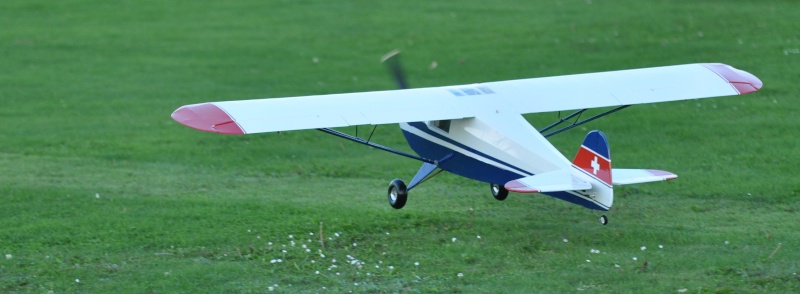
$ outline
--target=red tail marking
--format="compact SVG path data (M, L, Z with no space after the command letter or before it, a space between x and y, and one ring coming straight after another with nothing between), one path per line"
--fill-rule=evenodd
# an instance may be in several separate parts
M611 166L611 161L583 146L582 145L573 161L573 165L574 165L589 174L604 182L610 186L612 185Z

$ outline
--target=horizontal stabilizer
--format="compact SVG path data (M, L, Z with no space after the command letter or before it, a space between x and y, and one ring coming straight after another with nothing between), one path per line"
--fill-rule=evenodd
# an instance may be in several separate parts
M666 171L647 169L612 169L612 177L614 185L625 185L641 183L671 180L677 178L677 175Z
M519 193L536 193L580 190L587 190L592 188L591 184L576 178L566 171L561 171L559 170L526 177L511 181L510 181L504 185L507 190Z

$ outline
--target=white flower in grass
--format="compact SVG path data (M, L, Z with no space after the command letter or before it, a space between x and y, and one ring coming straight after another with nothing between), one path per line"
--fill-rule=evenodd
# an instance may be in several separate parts
M287 253L287 250L282 250L282 253L285 253L283 254Z
M614 263L615 268L619 268L620 266L621 265L615 264Z
M340 233L338 232L337 231L334 235L337 237L340 237Z
M646 247L644 246L642 246L640 247L641 251L645 251L646 249Z
M311 252L311 250L307 248L307 249L304 250L307 252Z
M481 236L479 235L478 234L477 239L481 239Z
M637 257L633 257L632 259L633 261L637 261L639 259Z
M315 274L319 275L320 273L318 270L314 272L316 273Z
M5 254L5 258L8 259L12 259L13 257L13 255L11 254Z
M75 279L75 282L78 283L80 282L80 279Z
M588 263L592 262L591 261L587 259L586 262Z
M568 239L564 238L563 241L565 243L569 242Z
M271 242L266 243L270 246L271 246L274 244Z
M309 233L310 236L314 236L314 233L312 232Z
M332 263L336 263L336 259L334 259L336 258L332 259Z
M462 278L464 277L463 273L459 273L458 272L457 277Z
M358 246L356 245L358 244L354 242L352 245L354 247Z
M394 266L389 266L389 269L392 270L394 269Z
M419 266L419 262L415 262L414 264L415 266Z
M288 237L290 238L288 239L293 239L294 236L290 234Z
M662 245L658 245L659 250L660 249L663 249L665 247Z
M268 287L268 291L274 291L274 287L270 286Z
M454 237L450 240L453 242L456 242L457 240L458 239Z

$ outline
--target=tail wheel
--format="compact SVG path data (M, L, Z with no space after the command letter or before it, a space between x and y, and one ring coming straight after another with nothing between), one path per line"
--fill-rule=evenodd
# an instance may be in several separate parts
M392 208L399 209L403 208L407 201L407 197L408 193L407 188L405 184L402 180L398 179L394 179L390 184L388 188L388 199L389 203Z
M493 197L497 200L501 201L506 199L508 195L509 191L508 190L504 188L504 186L497 184L491 184L491 192Z

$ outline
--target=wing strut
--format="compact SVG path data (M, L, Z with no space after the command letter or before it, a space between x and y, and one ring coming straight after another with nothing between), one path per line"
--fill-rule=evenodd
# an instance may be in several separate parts
M557 121L546 127L538 131L541 133L545 132L559 125L565 121L571 119L571 118L581 114L588 109L581 109L563 118L561 118ZM559 118L560 116L560 111L559 113Z
M543 135L545 137L549 137L571 129L599 118L613 113L628 107L631 105L623 105L604 112L583 120L577 121L568 126L559 129ZM586 109L581 110L577 111L562 119L541 130L540 133L548 130L579 114L583 113Z
M326 133L332 135L375 148L395 154L427 163L434 164L438 163L434 160L421 157L408 153L371 142L362 138L343 133L339 131L327 128L320 128L316 130L318 130Z

